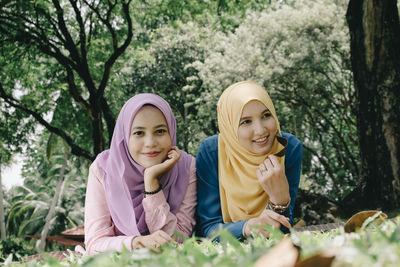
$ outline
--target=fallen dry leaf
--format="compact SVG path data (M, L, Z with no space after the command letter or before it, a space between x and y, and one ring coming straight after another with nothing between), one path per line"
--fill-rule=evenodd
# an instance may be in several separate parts
M333 251L329 251L327 250L300 261L298 261L295 265L295 267L329 267L332 265L334 258L335 260L335 255Z
M345 224L344 229L346 233L355 232L358 228L362 228L361 227L365 221L367 219L372 216L374 216L377 212L381 212L377 210L369 210L367 211L362 211L357 213L350 218ZM386 220L388 216L384 213L383 212L374 220L381 224L385 218Z
M285 237L274 247L266 254L260 257L256 262L254 266L257 267L269 266L278 267L294 267L299 256L299 250L293 243L290 237Z
M306 222L302 219L301 219L292 227L294 228L298 228L305 227L306 226Z

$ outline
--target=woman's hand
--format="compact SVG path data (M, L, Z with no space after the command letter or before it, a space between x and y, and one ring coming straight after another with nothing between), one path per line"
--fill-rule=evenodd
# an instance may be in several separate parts
M290 200L289 187L287 179L285 174L284 169L280 164L277 157L274 155L269 155L264 163L260 164L259 168L256 172L259 181L264 190L269 196L269 200L275 204L280 205L286 205Z
M131 245L132 249L141 248L147 248L155 252L160 252L160 251L159 247L167 243L171 242L175 242L167 233L161 230L159 230L149 235L142 236L138 236L132 239Z
M152 191L156 190L159 186L159 184L157 178L158 176L172 168L178 161L179 160L181 155L179 149L175 146L170 148L172 149L168 152L166 160L159 164L157 164L148 168L146 168L144 172L144 176L145 190L149 192Z
M269 236L269 232L264 229L262 229L262 226L268 225L272 225L276 228L280 228L281 224L289 228L291 227L290 223L289 222L289 218L288 218L273 211L268 209L265 209L259 216L255 218L249 219L247 223L245 224L245 228L243 232L244 236L247 237L251 235L251 230L258 234L263 234L267 239ZM257 227L253 227L253 228L250 226L259 226Z

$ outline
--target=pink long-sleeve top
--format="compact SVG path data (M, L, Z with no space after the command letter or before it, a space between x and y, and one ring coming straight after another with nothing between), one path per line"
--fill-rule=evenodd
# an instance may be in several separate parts
M85 242L86 252L89 256L107 250L121 251L124 246L131 251L131 243L134 236L126 236L121 233L113 223L106 200L104 188L104 171L96 159L90 167L86 193L85 208ZM162 191L150 196L146 196L142 201L145 214L145 220L150 233L156 232L158 230L162 230L172 236L173 232L176 231L187 237L191 235L195 222L194 215L197 202L196 183L197 175L196 177L195 159L193 158L190 169L189 184L185 196L179 209L176 215L170 212L170 207L166 200Z

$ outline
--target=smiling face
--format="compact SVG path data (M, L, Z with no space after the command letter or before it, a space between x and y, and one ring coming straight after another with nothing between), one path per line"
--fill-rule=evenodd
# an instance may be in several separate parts
M171 148L171 139L165 117L159 109L153 106L143 106L137 113L132 123L130 134L128 147L131 157L139 164L145 168L147 168L163 162L166 158L168 153Z
M277 131L277 125L276 121L266 106L262 103L258 101L254 100L249 102L244 106L241 117L239 122L238 135L238 139L240 144L249 151L256 154L267 154L272 148Z

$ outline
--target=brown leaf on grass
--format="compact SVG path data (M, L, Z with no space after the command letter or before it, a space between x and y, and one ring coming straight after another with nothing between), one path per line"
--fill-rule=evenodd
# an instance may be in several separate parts
M327 250L300 261L297 262L294 267L329 267L332 265L334 258L335 260L335 255L333 251L329 251Z
M294 228L298 228L305 227L306 226L306 222L302 219L301 219L292 227Z
M255 267L271 266L278 267L294 267L299 256L299 250L293 243L290 237L285 237L275 246L266 254L260 257L255 263Z
M344 229L346 233L354 232L363 225L363 224L369 217L374 216L377 212L381 212L377 210L369 210L367 211L362 211L357 213L350 218L345 224ZM388 217L385 213L382 212L375 220L376 221L380 224L381 223Z

